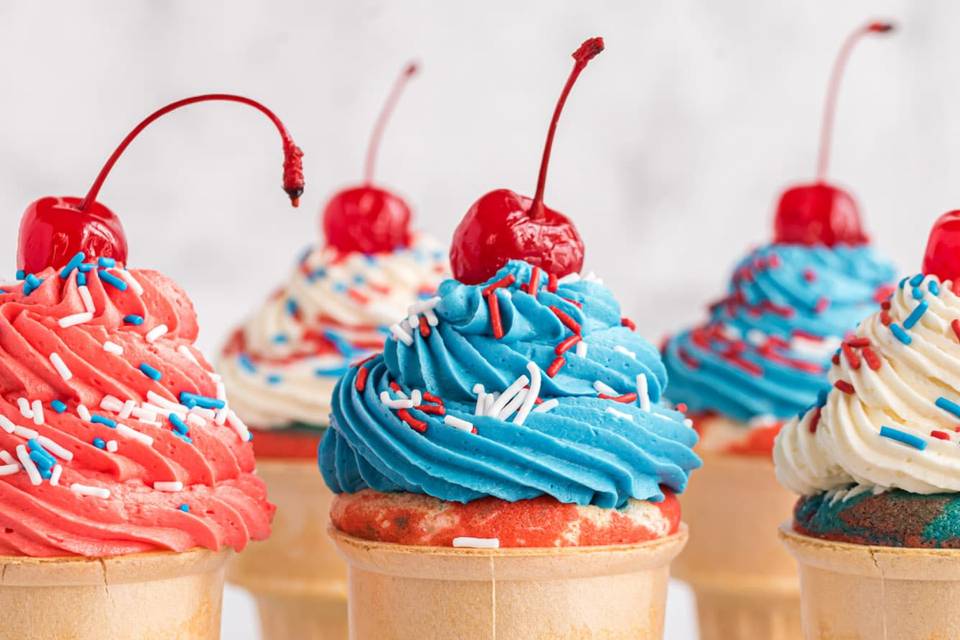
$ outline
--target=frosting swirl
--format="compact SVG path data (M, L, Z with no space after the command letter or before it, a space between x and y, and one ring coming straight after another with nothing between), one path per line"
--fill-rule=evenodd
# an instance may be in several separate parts
M230 338L217 365L231 393L231 402L236 411L256 428L266 429L296 426L326 426L330 410L330 398L337 379L345 373L351 361L382 348L387 326L406 313L407 307L421 295L432 294L447 272L445 254L429 238L417 237L410 248L379 254L340 253L330 248L313 249L305 254L287 281Z
M383 354L350 369L334 391L332 420L321 444L320 463L325 480L335 492L355 492L365 488L427 494L446 501L468 502L488 495L512 502L548 494L562 502L620 508L630 499L663 500L662 484L679 493L699 461L692 448L697 436L681 414L659 404L667 376L655 348L622 324L619 306L608 289L594 279L565 278L560 284L524 262L512 261L489 282L475 287L447 279L439 288L439 297L421 306L426 319L394 327L395 337L387 340Z
M834 388L800 419L785 425L776 443L774 457L780 482L797 493L807 495L855 484L879 490L898 488L917 495L960 491L960 452L956 428L960 415L960 300L948 282L943 286L935 276L920 275L903 280L884 307L861 323L854 337L846 340L828 375Z
M193 346L198 330L195 312L184 291L157 271L123 269L102 258L98 265L82 263L82 253L60 272L48 269L13 285L2 285L0 296L0 554L39 556L81 555L99 557L153 550L183 551L193 547L243 549L249 540L266 538L274 507L266 501L264 484L254 473L254 459L246 428L225 404L220 380Z
M810 405L825 385L824 374L839 340L888 295L894 271L867 246L815 246L772 244L754 250L736 266L726 297L711 306L708 322L670 338L664 346L664 361L670 377L669 400L686 404L693 413L715 413L743 422L766 424L789 418Z

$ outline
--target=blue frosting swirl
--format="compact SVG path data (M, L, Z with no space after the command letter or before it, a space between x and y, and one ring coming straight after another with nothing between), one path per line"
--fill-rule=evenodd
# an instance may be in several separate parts
M609 290L597 281L562 282L552 292L543 276L533 296L526 291L533 269L524 262L512 261L487 284L472 286L448 279L439 287L438 324L426 335L414 330L411 346L389 338L383 354L347 372L334 391L331 424L320 446L320 464L325 480L334 492L354 492L364 489L424 493L447 501L466 502L487 496L513 501L549 495L564 503L618 507L632 499L663 500L662 485L678 493L684 489L690 471L701 463L692 449L697 437L680 413L658 404L667 380L657 349L621 324L620 308ZM532 411L522 424L490 415L475 415L478 383L489 392L502 392L527 371L532 362L541 374L540 400L555 406L548 411ZM426 429L420 434L380 399L383 391L394 395L393 382L409 397L416 389L442 400L445 416L411 408L406 415ZM598 381L620 395L636 392L640 374L645 375L650 403L647 411L635 402L619 402L600 395L594 385ZM483 293L486 285L512 277L512 284L495 289L504 335L494 338L488 302ZM557 346L574 333L561 319L564 314L577 323L587 352L571 348L558 357ZM446 415L472 423L475 433L445 424ZM564 365L551 376L546 373L559 357Z
M715 412L742 422L758 416L788 418L810 406L829 384L825 375L834 346L865 317L873 312L890 291L895 272L889 261L881 260L869 246L815 246L772 244L754 250L736 266L726 297L711 306L707 323L675 335L664 344L664 360L670 379L669 401L686 403L692 413Z

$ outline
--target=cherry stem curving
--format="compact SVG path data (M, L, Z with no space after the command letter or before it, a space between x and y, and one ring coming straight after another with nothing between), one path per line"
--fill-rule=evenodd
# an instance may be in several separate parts
M412 76L418 71L418 66L414 61L407 65L396 79L385 103L376 121L367 149L364 168L364 181L367 186L372 184L376 158L385 127L398 102L403 90Z
M858 42L866 35L887 33L894 29L894 25L890 22L878 21L872 21L858 28L847 36L835 60L831 74L826 95L822 117L820 136L820 144L817 168L817 182L824 182L827 174L834 127L838 93L845 69L853 50Z
M82 211L96 200L103 184L116 162L133 140L148 126L159 118L174 110L196 103L212 101L224 101L241 103L258 109L272 121L277 128L283 141L284 164L283 169L283 188L289 196L293 207L297 206L304 187L302 163L302 152L297 146L281 121L274 113L260 103L246 97L229 94L206 94L186 98L169 104L152 113L139 123L123 140L106 162L86 195L77 207Z

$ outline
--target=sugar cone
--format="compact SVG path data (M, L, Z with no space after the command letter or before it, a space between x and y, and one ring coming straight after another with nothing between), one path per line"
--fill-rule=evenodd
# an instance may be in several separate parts
M883 547L840 543L796 534L789 525L782 525L779 536L799 564L802 595L801 607L805 640L952 640L960 637L960 550Z
M701 640L798 640L802 637L800 627L799 589L796 564L777 539L775 532L780 523L790 517L796 496L783 489L776 480L772 461L766 457L700 454L705 464L691 478L691 483L686 492L680 496L683 516L691 531L690 542L674 564L674 576L690 584L696 596Z
M674 536L642 544L604 547L505 549L470 549L408 546L367 541L331 529L330 535L350 566L350 640L568 640L600 638L607 640L650 640L662 638L663 618L670 562L687 541L686 526Z
M323 481L315 461L258 459L258 474L267 482L269 499L278 506L270 539L255 543L231 562L228 574L229 580L251 592L256 600L261 623L262 636L266 640L296 638L300 640L342 640L347 637L346 566L326 536L332 494Z
M0 637L27 640L67 639L74 640L165 640L173 638L189 638L193 640L214 640L220 638L220 619L225 566L231 551L214 552L198 549L182 553L164 552L136 554L100 559L74 557L54 558L0 557L0 611L4 611L0 631Z

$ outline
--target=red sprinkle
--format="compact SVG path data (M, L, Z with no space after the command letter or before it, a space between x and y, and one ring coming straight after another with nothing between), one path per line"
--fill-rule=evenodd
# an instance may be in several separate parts
M885 326L889 326L892 321L891 317L886 309L881 311L880 316L881 321Z
M930 431L930 436L938 439L945 440L950 440L949 434L945 432L937 430Z
M419 329L422 337L427 338L431 333L431 329L425 317L421 316L419 319Z
M685 413L688 411L688 407L686 403L681 403L676 404L675 408L678 412Z
M532 271L531 276L526 288L527 293L534 296L538 293L539 282L541 270L538 266L534 266Z
M420 411L427 414L441 415L445 415L445 408L440 405L433 405L421 404L416 408Z
M681 360L685 364L692 369L699 369L700 365L699 361L692 356L687 350L681 347L682 348L678 348L678 356Z
M399 384L395 381L391 381L390 380L389 385L392 390L396 392L400 392L402 390Z
M878 355L869 347L863 347L862 354L868 365L871 369L875 371L880 369L882 365L882 362Z
M352 288L347 291L347 295L359 303L365 305L369 303L369 298L358 290Z
M599 394L599 399L609 400L621 403L633 403L637 401L637 393L628 393L618 396L612 396L604 394Z
M570 304L571 304L580 309L582 309L583 304L579 302L568 298L561 298L565 301Z
M565 339L555 347L555 353L560 356L576 344L581 341L581 337L575 334L570 336Z
M429 402L435 403L440 405L444 404L442 399L429 392L425 391L422 394L423 399Z
M549 377L554 377L556 374L566 363L565 359L561 355L554 359L554 360L549 367L546 372Z
M960 340L960 319L955 319L951 321L951 328L953 329L954 333L958 340Z
M549 292L554 293L557 291L558 285L558 280L555 274L550 273L548 277L548 284L547 288Z
M491 324L494 337L499 340L504 337L504 331L500 314L498 298L495 291L491 291L487 296Z
M575 320L562 310L555 306L551 305L550 308L562 323L575 334L580 335L581 331L581 327Z
M847 394L855 394L855 389L851 383L847 381L843 380L838 380L833 384L837 389Z
M814 282L817 277L816 272L809 268L803 271L803 275L804 279L808 282Z
M488 296L496 289L512 285L515 281L515 277L512 273L493 283L484 288L483 293L484 296Z
M868 347L871 343L869 339L865 337L852 337L846 341L851 347L858 348Z
M369 373L369 370L365 367L361 367L357 373L355 380L355 387L358 392L364 392L366 384Z
M861 369L861 359L854 349L850 345L849 343L844 342L841 346L843 353L851 367L855 370Z
M627 328L632 331L636 331L636 325L631 319L626 317L621 317L621 325Z
M811 419L809 427L809 431L811 434L816 432L821 416L822 409L818 407L815 411Z
M825 297L821 297L817 302L814 311L817 313L822 313L828 308L829 304L829 300Z
M401 409L397 411L397 416L402 420L408 424L411 428L420 433L424 433L427 429L427 423L413 417L407 409Z

